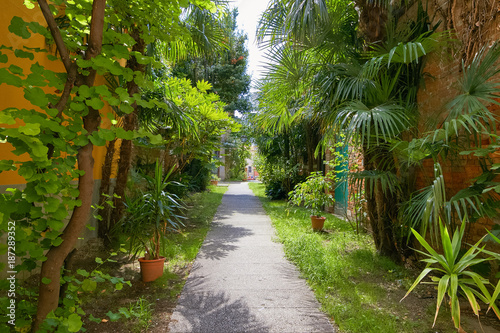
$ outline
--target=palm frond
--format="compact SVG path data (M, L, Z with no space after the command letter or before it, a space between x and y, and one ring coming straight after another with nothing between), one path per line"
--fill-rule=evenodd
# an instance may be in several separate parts
M209 56L215 54L219 54L230 47L225 42L227 23L225 18L228 18L227 8L223 6L226 2L221 2L222 13L220 17L212 13L205 9L202 9L194 5L189 6L183 15L185 18L183 21L185 27L189 32L189 38L178 38L165 44L164 46L166 59L174 63L178 61L184 60L191 56L194 57Z
M298 50L292 48L281 46L271 48L266 55L268 62L265 68L267 71L267 79L273 81L276 86L280 86L287 94L296 97L303 95L304 91L308 89L308 79L312 76L311 68L314 64L314 59L311 52Z
M413 194L405 204L401 212L403 212L402 217L403 225L411 229L419 230L420 234L427 235L427 231L430 230L431 240L432 244L437 244L439 237L439 222L443 209L446 204L446 192L444 179L440 163L435 163L434 168L434 180L431 185L424 188ZM407 233L408 240L412 233Z
M449 103L448 108L451 110L446 120L457 118L461 115L481 112L493 122L496 117L489 111L487 107L492 104L500 105L499 99L500 97L500 80L497 74L500 73L500 44L497 42L492 45L484 47L478 52L469 66L462 64L463 76L459 82L460 94Z
M373 196L375 191L379 190L379 186L383 193L395 194L399 192L401 189L399 181L397 177L394 173L390 171L372 170L364 170L364 171L349 173L349 184L354 188L357 193L361 193L362 190L368 188L372 191L366 194L369 196Z
M344 130L347 136L346 140L352 140L362 146L368 147L372 144L379 144L395 137L408 128L410 124L405 108L395 103L389 103L383 104L370 108L360 101L355 100L349 103L338 111L335 121L336 127Z
M481 217L493 217L498 215L498 211L500 207L500 201L498 197L485 191L490 185L495 175L490 171L485 171L482 175L477 178L475 183L459 191L452 197L448 200L446 196L445 183L440 164L436 162L435 167L435 178L432 184L414 194L406 204L402 216L403 224L409 228L419 229L421 234L426 234L429 229L432 241L437 242L439 238L437 233L438 225L440 219L448 225L453 225L455 222L460 223L473 222Z

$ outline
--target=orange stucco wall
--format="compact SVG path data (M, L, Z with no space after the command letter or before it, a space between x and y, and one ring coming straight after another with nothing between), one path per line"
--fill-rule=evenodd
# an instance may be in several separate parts
M31 10L26 8L21 0L7 0L0 12L0 45L4 45L16 49L22 49L24 46L44 49L48 48L45 42L45 38L39 35L33 35L28 41L11 33L7 30L11 20L14 16L22 17L25 21L36 21L43 25L46 25L43 16L37 7ZM0 111L9 107L24 108L30 109L34 108L31 104L24 99L24 93L22 88L13 87L5 84L0 84ZM9 63L0 65L8 67L11 63L23 68L25 74L28 73L31 65L37 62L41 65L49 69L59 72L64 72L64 68L60 62L48 60L44 53L35 53L35 59L33 60L16 58L10 51L4 50L1 51L9 55ZM0 185L9 185L24 184L26 181L14 171L0 173ZM94 179L101 179L101 167L104 161L105 151L105 147L94 147L94 157L95 161L94 172ZM12 153L13 147L7 143L0 143L0 159L10 159L19 161L26 160L29 156L17 156ZM110 127L110 121L105 117L103 117L103 127ZM105 83L104 78L98 77L96 80L96 85ZM102 112L109 112L110 108L106 106ZM17 124L12 126L18 126L23 123L20 119ZM54 50L49 49L53 55ZM5 127L8 125L2 124L1 126Z

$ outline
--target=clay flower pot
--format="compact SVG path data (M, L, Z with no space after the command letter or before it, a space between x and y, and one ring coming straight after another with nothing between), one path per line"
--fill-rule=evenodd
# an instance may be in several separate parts
M312 229L316 231L320 231L323 229L325 220L326 220L326 217L323 217L311 215L311 217L310 215L312 225Z
M161 257L157 259L147 260L143 257L138 259L140 263L141 271L142 278L143 282L148 282L153 281L162 276L163 274L164 263L166 259L165 257Z
M212 180L210 181L211 185L217 186L218 185L218 181L216 180Z

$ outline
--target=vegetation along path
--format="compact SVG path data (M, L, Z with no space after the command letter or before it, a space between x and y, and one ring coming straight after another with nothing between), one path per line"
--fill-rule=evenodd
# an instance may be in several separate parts
M300 278L298 270L285 259L282 245L272 241L274 234L269 217L265 213L259 200L249 189L247 183L230 184L214 219L211 230L208 234L194 264L173 315L169 328L169 332L335 332L326 315L319 311L319 304L304 280Z

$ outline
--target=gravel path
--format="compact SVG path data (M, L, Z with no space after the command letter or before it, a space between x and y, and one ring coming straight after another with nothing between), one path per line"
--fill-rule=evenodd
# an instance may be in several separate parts
M281 244L273 242L274 233L270 219L265 213L259 200L248 187L248 182L230 184L215 217L211 228L195 261L169 325L169 332L206 332L215 333L238 332L335 332L326 315L318 310L320 306L306 282L300 278L298 270L285 259Z

